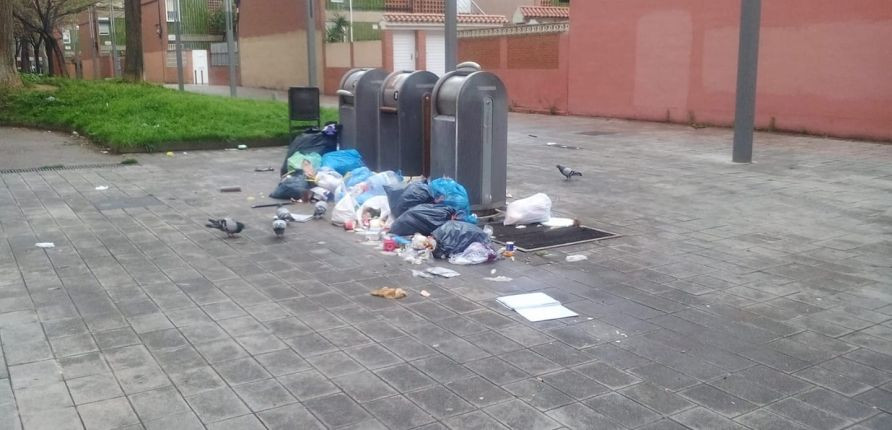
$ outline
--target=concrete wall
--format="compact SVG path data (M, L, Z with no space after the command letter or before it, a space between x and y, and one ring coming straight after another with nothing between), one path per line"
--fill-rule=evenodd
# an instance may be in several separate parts
M683 122L691 121L725 125L733 123L739 16L739 0L661 0L589 0L572 3L570 40L569 111L576 114ZM763 3L756 126L846 137L892 139L892 10L889 0L787 0Z
M284 89L290 86L305 86L308 82L306 43L305 8L287 0L253 0L249 2L242 2L240 8L240 45L242 86ZM317 2L316 38L317 44L317 74L320 86L324 85L324 55L322 23L325 15L321 2Z
M459 40L459 61L474 61L480 64L483 69L494 73L500 77L506 86L511 108L516 111L556 113L566 113L568 109L568 62L569 37L567 33L543 34L473 38L463 38Z
M334 95L338 89L341 77L352 68L361 67L383 67L382 41L364 41L354 43L352 47L350 43L325 43L325 65L323 94Z

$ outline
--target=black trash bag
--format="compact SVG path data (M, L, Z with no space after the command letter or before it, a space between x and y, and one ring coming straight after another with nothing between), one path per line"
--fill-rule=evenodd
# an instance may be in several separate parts
M426 236L443 224L452 219L456 213L455 209L441 204L420 204L411 208L399 216L393 223L390 229L390 233L399 236L406 236L418 233L422 234Z
M270 198L279 199L302 199L305 191L309 189L308 183L306 177L302 174L297 174L288 177L281 181L273 192L269 196Z
M433 231L432 236L437 241L437 246L433 253L435 258L446 258L454 254L461 253L470 245L476 241L487 245L490 241L489 236L477 225L461 221L448 221Z
M280 175L285 175L288 171L287 161L294 153L299 152L306 154L313 153L317 153L321 155L336 150L338 143L338 134L329 132L327 133L315 128L310 128L300 135L296 137L289 145L285 159L280 170Z
M398 217L409 209L420 204L433 203L434 201L428 184L421 182L415 182L406 186L398 185L393 187L385 186L384 189L387 196L391 211L391 216Z

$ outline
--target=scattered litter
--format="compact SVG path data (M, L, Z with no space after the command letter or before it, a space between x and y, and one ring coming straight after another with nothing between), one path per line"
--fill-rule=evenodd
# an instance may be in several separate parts
M538 136L537 135L529 134L528 135L529 137L538 138Z
M407 296L407 293L402 288L384 287L371 291L371 295L374 296L392 299L401 299Z
M488 224L483 227L483 232L487 234L487 236L491 239L493 238L494 234L493 227Z
M506 198L513 198L513 195L510 193L506 193Z
M513 258L515 254L516 249L515 244L513 241L506 241L505 244L504 250L501 251L501 253L504 257L509 258Z
M527 228L527 226L522 224L520 225L518 225L514 228L519 229L523 229Z
M498 271L496 269L492 269L490 272L490 274L494 274Z
M583 261L588 259L588 257L584 255L570 255L566 256L565 261L570 262L576 262Z
M103 191L108 190L109 187L104 185L99 186L95 187L95 190L99 191Z
M107 150L101 150L100 152L103 154L107 154L110 152Z
M174 152L170 151L167 151L165 155L169 157L174 157Z
M496 254L488 249L489 237L477 226L471 223L452 220L454 221L448 221L434 231L432 235L436 242L436 246L434 252L434 257L439 258L444 258L463 253L475 243L479 243L470 252L475 255L472 259L476 261L486 255L486 258L481 261L460 263L456 264L476 264L479 262L491 261L496 259Z
M421 290L420 294L425 297L430 297L431 295L428 291L424 290Z
M546 146L555 146L558 144L555 142L548 142L547 141Z
M245 199L248 201L254 201L255 199L255 197L251 196L249 196Z
M528 320L533 322L557 319L578 316L575 312L565 307L559 302L546 294L539 292L500 297L496 300L504 306L515 311Z
M34 245L40 248L54 248L55 246L53 242L39 242Z
M239 186L225 186L220 188L220 192L241 192L241 187Z
M429 273L443 277L448 278L456 277L461 274L448 268L438 267L431 267L426 269L428 273Z
M383 251L388 252L394 252L397 248L397 244L395 240L393 239L385 239L382 243L382 247Z
M312 214L299 214L291 213L291 221L302 223L306 222L314 218Z
M427 278L431 278L434 276L429 273L422 271L412 269L411 272L414 278L415 277Z
M548 221L542 222L542 225L553 228L569 227L578 224L578 221L570 218L566 218L552 217Z
M512 278L499 275L501 276L491 277L484 277L483 279L488 281L495 282L509 282L513 280Z
M537 193L530 197L514 201L507 205L505 213L504 225L527 224L544 222L550 220L552 203L549 197L543 193Z
M274 168L270 167L262 168L258 167L253 170L256 172L271 172L275 170Z
M453 254L450 256L448 261L452 264L463 265L470 265L484 263L495 260L497 256L496 252L486 245L479 242L473 242L464 249L461 253Z
M317 242L317 245L324 245L327 243L324 241L321 241Z
M242 150L243 150L247 149L247 145L243 144L241 144L237 146L237 149Z

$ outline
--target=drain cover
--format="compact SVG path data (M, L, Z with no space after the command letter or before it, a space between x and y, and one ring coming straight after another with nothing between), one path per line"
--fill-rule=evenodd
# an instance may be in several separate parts
M527 252L600 240L618 237L617 234L583 226L576 226L551 228L538 224L528 225L524 228L519 229L512 225L508 226L500 224L490 224L494 234L493 240L501 244L510 241L514 242L517 249L521 251Z
M96 164L74 165L69 166L63 165L55 165L38 167L5 169L0 170L0 174L8 174L23 173L47 171L75 170L82 169L111 168L127 167L126 165L118 163L111 164L107 163L103 164Z

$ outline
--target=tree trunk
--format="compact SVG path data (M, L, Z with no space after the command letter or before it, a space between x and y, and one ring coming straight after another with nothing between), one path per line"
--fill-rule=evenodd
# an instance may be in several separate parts
M61 51L58 45L58 41L51 34L45 37L44 42L44 46L47 58L47 63L48 75L53 76L67 76L67 71L64 66L64 61L61 54Z
M124 0L126 41L126 52L123 79L131 82L141 81L143 77L143 57L142 36L141 13L141 0Z
M6 0L0 0L0 87L5 87L20 86L22 83L15 65L15 53L13 49L14 45L12 1Z
M22 40L20 51L20 71L23 73L31 73L31 63L30 59L31 53L31 42L28 40Z

